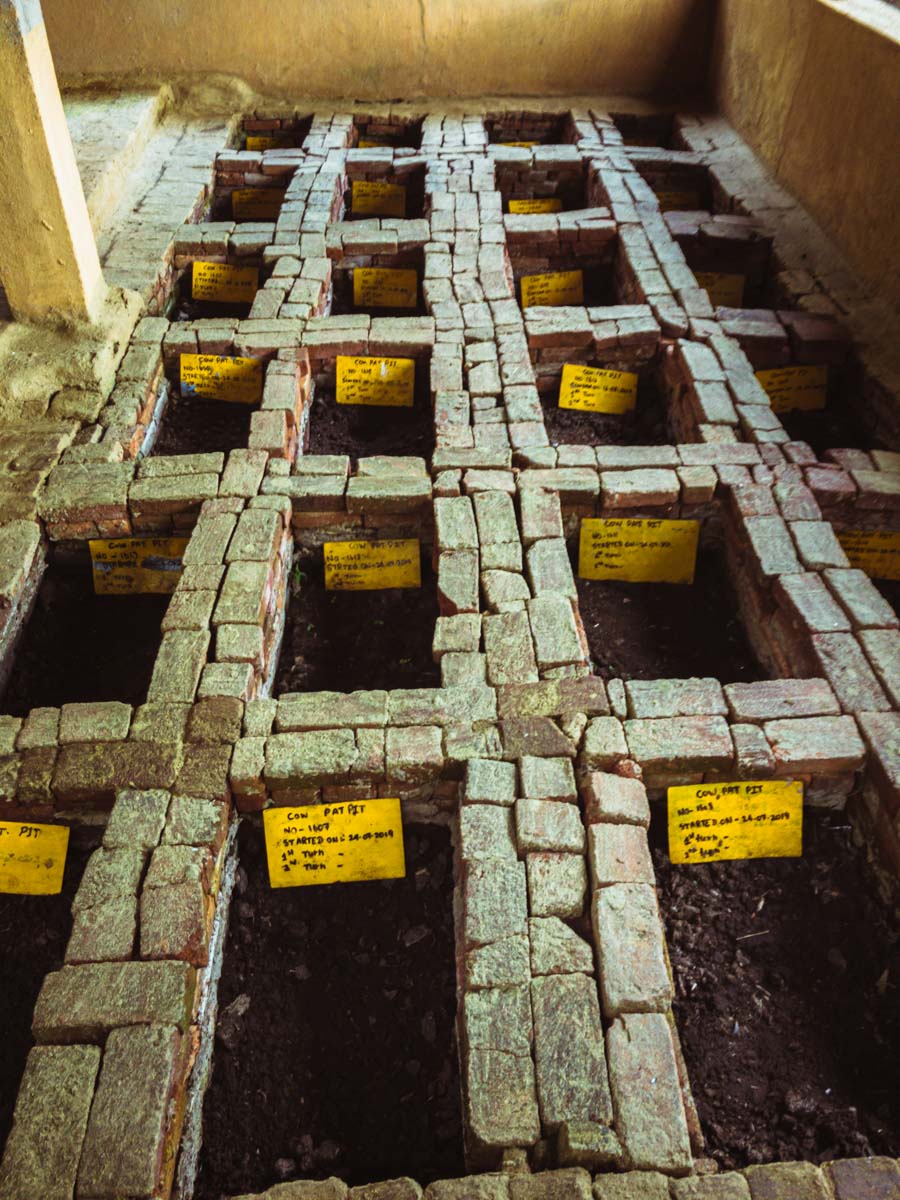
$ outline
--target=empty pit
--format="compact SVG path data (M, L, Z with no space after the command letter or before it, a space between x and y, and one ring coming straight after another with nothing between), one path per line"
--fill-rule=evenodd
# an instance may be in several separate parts
M732 861L682 866L668 862L665 810L659 804L650 824L658 887L676 990L674 1009L691 1085L710 1155L723 1171L765 1161L813 1161L900 1153L900 1011L896 998L900 951L896 926L876 899L864 849L857 848L845 814L804 809L803 857Z
M302 117L282 117L259 115L244 118L238 148L253 151L290 148L301 148L305 139L310 131L313 118L311 113Z
M553 206L543 211L573 211L583 209L589 205L585 164L578 160L572 163L566 162L536 169L531 167L522 168L497 158L495 165L497 187L501 194L504 212L521 210L523 206L529 211L535 211L535 203L546 205L548 201Z
M654 162L652 155L646 158L634 156L634 165L658 199L660 211L713 211L713 190L708 169L704 166L687 163L674 163L670 161Z
M625 146L658 147L668 149L681 149L683 146L676 130L675 115L670 113L656 114L612 113L613 123L622 136L622 141Z
M778 412L778 416L792 441L802 441L810 445L817 456L822 456L828 449L847 447L864 450L885 449L885 444L870 427L865 418L866 407L857 373L849 369L829 368L825 408L807 410L797 409Z
M385 174L358 170L359 163L353 165L353 174L347 181L347 186L344 192L344 219L351 221L368 220L374 217L383 217L401 219L419 219L425 215L425 169L423 165L412 169L403 169L403 163L397 163L395 169ZM389 186L389 191L380 188L381 183Z
M4 712L20 717L37 707L57 707L70 702L115 701L136 705L144 703L162 636L160 626L170 598L167 594L95 595L87 543L69 550L53 546L32 613L14 653L13 667L2 705Z
M353 146L360 148L388 147L392 148L418 150L421 144L423 118L409 118L397 116L383 116L364 114L353 117Z
M355 314L362 313L377 317L403 317L427 315L421 290L424 267L424 252L419 248L394 254L358 255L344 259L334 265L332 277L332 292L331 315ZM357 270L372 270L414 272L415 280L410 276L363 276L355 285L355 277Z
M485 121L489 144L559 144L572 143L576 140L574 124L568 112L554 113L524 111L487 114Z
M724 682L748 682L765 678L744 631L723 550L701 534L693 584L633 583L620 580L590 580L577 577L578 557L577 538L569 547L576 578L579 607L595 673L605 679L616 678L642 680L669 678L712 677Z
M274 693L373 690L440 686L440 669L432 660L432 642L438 611L435 578L427 554L420 555L421 586L363 591L325 590L322 548L296 555L290 579L290 593L283 644L275 680ZM333 540L352 540L338 533ZM363 529L357 537L365 538Z
M71 904L90 854L99 846L103 831L95 827L75 827L70 832L62 890L58 895L30 895L0 894L0 970L4 982L0 992L0 1027L4 1031L0 1043L0 1155L9 1134L18 1090L28 1054L34 1043L31 1033L33 1010L45 976L61 967L72 926Z
M456 1005L452 907L453 871L449 831L434 825L405 825L406 875L403 879L270 889L261 827L245 820L238 835L239 863L225 950L211 1082L205 1100L197 1200L218 1200L221 1195L258 1191L286 1180L339 1177L351 1184L409 1175L422 1182L463 1173L458 1071L454 1031Z
M354 463L360 458L379 455L398 456L413 456L429 459L434 449L434 421L429 388L429 365L427 359L416 359L412 406L398 406L336 403L336 367L334 359L322 361L317 368L309 419L307 453L314 455L329 454L347 454Z
M772 238L759 223L749 218L733 214L718 214L672 210L667 213L666 224L683 251L687 264L697 278L697 285L706 289L713 307L785 307L788 300L775 283L779 266L772 252Z

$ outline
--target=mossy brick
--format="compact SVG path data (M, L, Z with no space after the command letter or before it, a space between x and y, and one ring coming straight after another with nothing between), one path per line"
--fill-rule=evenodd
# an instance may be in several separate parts
M511 497L500 491L483 491L476 494L473 499L480 545L495 544L519 543L519 534L514 505Z
M530 979L528 944L527 938L519 933L482 946L470 949L465 956L465 985L468 990L515 987L528 984Z
M591 1176L587 1170L577 1167L566 1168L539 1172L533 1175L524 1174L509 1176L509 1192L510 1200L591 1200Z
M349 1189L349 1200L421 1200L422 1194L422 1188L417 1182L407 1176L359 1186Z
M763 730L773 752L777 770L788 774L835 773L856 769L862 766L865 758L865 748L859 734L855 720L848 716L775 720L764 722Z
M437 591L441 615L452 616L464 613L477 613L479 609L479 559L477 551L469 550L443 552L438 560Z
M262 809L266 798L266 788L263 779L265 768L265 737L244 737L237 740L234 744L229 771L230 784L237 808L241 811L250 811Z
M481 619L477 613L466 613L453 616L437 617L432 647L433 658L437 662L444 653L456 652L461 653L477 653L480 647Z
M128 494L135 470L135 463L102 463L63 465L52 471L38 502L38 513L45 521L73 523L126 515Z
M177 1121L182 1107L171 1103L172 1096L182 1084L185 1066L182 1033L168 1024L114 1029L107 1039L100 1076L90 1114L78 1176L77 1193L79 1200L116 1200L120 1197L151 1197L167 1194L174 1165L175 1147L166 1148L170 1122Z
M385 480L375 477L357 477L349 479L346 492L346 505L348 513L360 513L367 515L422 512L430 508L432 500L432 487L430 477L398 476Z
M182 759L182 748L178 743L129 741L106 747L114 768L113 780L116 790L154 790L172 788ZM67 748L63 748L60 753L64 753Z
M271 732L278 709L278 700L261 698L248 701L244 706L243 731L245 736L266 738Z
M541 851L526 854L526 864L529 911L533 917L545 917L578 918L583 914L589 879L582 854Z
M519 497L521 519L522 539L526 546L541 539L561 539L563 535L561 508L558 493L537 488L526 488L521 491Z
M533 595L536 597L544 593L555 593L574 599L577 595L574 579L565 541L561 538L545 538L534 542L526 551L526 571Z
M515 805L516 837L520 853L545 850L562 851L579 854L583 852L585 843L585 832L577 805L557 801L528 798L518 798Z
M131 706L120 702L93 702L89 703L72 703L63 705L60 711L58 740L62 744L77 742L101 742L121 740L127 737L132 714Z
M38 1043L102 1042L110 1030L127 1025L172 1024L183 1030L187 1029L194 1009L196 973L188 964L179 962L123 962L67 966L46 976L37 1000L32 1021L32 1033Z
M443 769L444 763L441 729L437 726L391 727L386 730L385 752L387 783L410 784L425 783L438 777Z
M613 1117L604 1050L604 1041L596 985L592 978L583 974L545 976L532 981L531 996L534 1024L534 1046L539 1104L543 1128L554 1132L563 1121L586 1121L610 1125Z
M208 963L210 924L212 913L206 892L200 879L163 886L145 887L140 900L140 954L143 959L183 960L200 968Z
M575 756L576 748L572 741L565 735L556 722L549 718L536 717L532 718L508 718L499 722L499 728L503 750L503 757L508 760L518 760L525 756L552 757Z
M20 765L20 755L8 755L0 758L0 800L11 801L15 798L17 781Z
M538 682L538 672L528 615L522 610L483 616L483 631L488 677L492 685L501 685L513 682Z
M131 484L128 494L129 511L136 522L143 518L166 516L199 510L203 502L216 496L218 488L218 474L204 473L137 480Z
M459 846L461 858L467 860L482 858L494 858L516 861L517 855L512 823L512 814L510 810L496 805L482 804L469 804L462 808L459 815Z
M16 749L20 751L57 745L58 740L60 708L42 707L30 710L23 721L16 740Z
M57 748L55 746L26 750L20 754L20 762L16 784L16 798L20 803L30 805L50 804L53 800L52 782L58 755Z
M182 845L210 847L215 854L222 844L227 830L229 815L227 803L193 796L177 795L172 798L161 842L162 845Z
M217 591L213 589L199 589L183 590L179 588L172 596L161 623L161 628L164 633L176 630L205 630L209 627L213 609L217 598Z
M522 796L529 799L569 802L575 804L577 797L573 767L570 758L541 758L530 756L523 756L519 764Z
M358 691L353 693L319 692L308 694L284 694L277 702L276 727L279 733L341 727L383 727L387 722L387 691Z
M233 514L227 513L211 515L204 513L196 523L183 557L184 566L207 565L219 565L225 561L225 555L238 518Z
M592 772L580 777L580 790L584 807L585 819L588 825L600 822L641 826L646 829L649 825L650 813L646 790L640 780L602 772Z
M530 597L530 592L524 577L517 571L489 570L482 569L481 578L481 585L485 603L488 607L500 612L521 609Z
M591 907L595 946L598 958L600 986L604 1015L609 1018L625 1013L665 1011L671 1003L673 992L671 979L667 968L663 930L654 887L638 883L621 883L602 888L594 893Z
M480 563L483 570L493 569L510 571L522 573L524 560L520 543L515 542L507 543L482 543L480 547ZM479 493L487 495L492 493Z
M201 474L220 474L224 467L224 454L220 452L210 452L182 455L157 455L139 460L136 475L137 479L145 479L196 475Z
M727 684L724 690L732 720L741 723L758 723L781 718L801 718L840 714L840 706L827 680L815 679L789 679Z
M335 1176L323 1181L295 1181L275 1185L264 1193L248 1194L234 1197L234 1200L345 1200L348 1195L347 1185Z
M743 1172L749 1188L751 1200L831 1200L831 1194L821 1170L811 1162L788 1162L749 1166Z
M101 1056L97 1046L35 1046L29 1052L17 1097L13 1122L0 1169L0 1200L72 1200Z
M408 726L419 725L433 725L446 726L462 722L492 721L496 719L496 703L493 689L483 685L466 684L437 688L397 689L388 693L388 722L392 725Z
M242 701L249 696L253 688L255 678L253 665L249 662L227 662L216 661L205 664L196 693L198 699L232 698Z
M205 664L211 636L205 631L177 630L164 633L160 646L148 691L148 701L166 700L180 702L192 702Z
M211 887L215 870L215 858L209 847L173 844L160 846L154 850L143 884L143 890L151 888L162 888L187 883L200 883L208 893Z
M593 1189L594 1200L669 1200L669 1178L659 1172L639 1171L630 1171L623 1174L603 1174L595 1177Z
M185 740L187 723L192 704L186 702L179 703L159 701L154 701L138 706L134 711L129 738L134 741L169 743L175 743Z
M701 1176L672 1181L670 1185L671 1200L751 1200L751 1195L746 1181L743 1175L734 1170L717 1175Z
M811 639L814 659L830 683L839 700L844 711L889 711L892 706L871 668L856 637L847 633L813 634Z
M282 531L282 522L278 512L268 509L250 508L241 514L225 556L226 563L240 561L263 562L268 563L274 556Z
M500 718L515 717L560 716L580 712L589 716L604 715L609 712L609 703L604 682L593 676L576 678L547 679L528 684L507 684L497 688L498 710Z
M583 973L594 976L594 959L591 945L556 915L537 917L529 917L528 924L531 974L536 977L549 975Z
M824 1163L823 1170L834 1190L836 1200L896 1200L900 1195L900 1163L888 1157L868 1157L847 1159Z
M175 780L174 789L178 793L204 799L223 801L228 797L228 776L231 754L231 745L202 745L192 744L185 752L184 759Z
M733 763L733 747L727 723L721 716L698 716L663 719L633 719L624 721L625 734L631 756L639 762L646 772L659 771L707 772L728 769Z
M136 895L144 866L144 850L131 848L109 849L101 847L92 853L85 867L80 884L72 902L72 912L77 912L119 897Z
M540 1137L540 1122L535 1088L534 1069L530 1054L521 1055L493 1049L471 1049L466 1056L464 1068L465 1079L466 1123L476 1145L488 1148L501 1148L533 1145ZM431 1194L436 1200L445 1193L431 1190L436 1186L432 1184L425 1194ZM468 1188L455 1194L468 1197L474 1193Z
M219 497L239 497L248 498L256 495L263 477L268 459L266 451L237 449L230 452L219 484Z
M266 784L271 787L307 787L344 781L356 762L358 753L353 731L348 729L327 729L314 731L271 735L266 742Z
M266 610L270 566L266 562L234 562L228 566L218 602L213 615L213 625L233 623L244 624L262 624Z
M586 651L581 642L571 603L567 596L545 593L526 603L538 665L543 669L570 664L582 664L586 658Z
M478 535L471 498L465 496L446 498L438 498L434 500L434 509L436 544L440 552L478 548Z
M590 720L585 730L582 745L581 761L583 766L589 769L609 770L619 762L629 757L629 751L622 722L614 717L601 716Z
M122 961L131 959L137 930L137 897L130 894L117 897L73 913L72 930L65 954L65 963L71 965L82 963Z
M508 1200L508 1180L504 1174L492 1174L470 1175L459 1179L439 1180L427 1185L424 1194L424 1200Z
M10 716L0 716L0 756L11 756L15 752L17 740L23 719Z
M673 680L626 680L624 684L628 705L629 716L636 718L663 718L702 715L726 715L727 709L721 685L713 678L693 678Z
M193 743L212 745L232 742L240 737L243 714L243 704L240 700L230 697L218 697L200 700L192 706L188 720L187 731L187 740Z
M854 629L878 628L898 628L900 621L890 605L863 571L856 569L830 569L825 572L827 585L849 618Z
M463 804L488 804L510 807L514 804L516 796L516 764L493 760L475 758L466 763Z
M239 663L248 663L257 671L261 671L265 660L266 641L263 629L255 625L246 625L228 624L218 626L216 632L216 659L218 664Z
M5 609L18 601L21 592L41 545L41 530L38 522L31 520L15 520L2 523L0 527L0 607Z
M464 865L462 886L463 908L463 933L466 949L494 942L506 937L525 933L527 910L525 866L521 863L508 863L502 860L477 860Z

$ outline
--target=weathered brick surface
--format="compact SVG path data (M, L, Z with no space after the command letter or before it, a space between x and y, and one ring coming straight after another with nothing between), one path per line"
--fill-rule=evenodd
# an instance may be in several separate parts
M610 1018L622 1013L665 1011L671 1002L673 992L664 954L664 937L654 888L644 884L615 884L595 891L592 901L592 917L604 1015Z
M187 1028L194 1002L195 971L186 963L168 962L150 963L129 962L125 963L103 963L66 967L47 976L37 1000L32 1025L33 1036L40 1043L100 1042L110 1030L121 1026L159 1024L174 1025L183 1030Z

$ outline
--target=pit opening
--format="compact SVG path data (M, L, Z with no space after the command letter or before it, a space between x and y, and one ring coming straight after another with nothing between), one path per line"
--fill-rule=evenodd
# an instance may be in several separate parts
M819 457L831 448L850 447L863 450L884 449L889 448L888 443L881 437L868 418L862 370L849 363L846 367L829 367L824 408L807 410L797 409L777 412L779 419L793 441L807 442Z
M698 278L698 285L707 289L713 307L783 307L786 299L777 284L776 278L779 267L772 252L773 239L754 219L738 215L672 210L666 214L666 224L683 251L687 264Z
M519 243L509 247L517 299L522 310L530 306L523 301L522 280L534 277L581 272L581 298L576 290L569 294L568 284L561 293L553 280L547 285L539 285L552 296L560 295L560 299L551 299L551 303L593 307L606 307L629 301L622 291L623 285L616 270L617 238L593 254L576 256L561 245L534 246L530 248Z
M256 184L246 187L221 186L217 183L206 220L211 222L222 221L231 221L238 225L264 224L277 222L286 193L287 179L282 175L271 177L272 183L266 185Z
M900 944L894 922L878 901L864 847L855 846L847 814L804 808L803 857L673 865L668 861L665 804L656 804L650 828L658 891L676 990L674 1010L692 1089L706 1139L706 1151L725 1171L760 1162L805 1160L818 1163L836 1158L900 1153L900 1095L895 1085L900 1063L900 1015L892 982L900 971Z
M657 197L662 213L676 210L714 212L714 194L708 168L699 164L664 161L634 157L632 163Z
M632 583L619 580L589 580L578 577L578 534L569 540L569 552L576 578L579 608L595 673L603 678L646 680L670 678L713 677L724 683L757 681L768 677L759 664L743 626L735 590L720 538L711 531L709 522L702 523L693 584L655 583ZM636 515L630 512L607 514L612 517Z
M88 826L71 828L61 891L58 895L28 895L0 894L0 964L4 985L0 990L0 1020L4 1034L0 1044L0 1156L3 1152L11 1128L14 1109L27 1057L34 1044L31 1027L35 1004L46 974L62 967L67 943L73 926L71 906L89 856L101 844L102 828Z
M306 452L313 455L332 454L349 454L354 467L359 458L378 455L413 456L430 459L434 446L434 420L430 394L429 368L430 358L415 358L412 407L336 403L336 359L313 360L314 384L307 433ZM379 356L367 356L377 362Z
M352 173L347 179L347 185L343 195L344 209L343 220L351 221L370 220L374 217L383 217L399 219L419 219L425 215L425 165L405 170L401 159L395 165L394 169L388 173L369 171L355 163L351 165ZM363 196L358 204L354 204L354 182L361 183L387 184L394 188L403 188L402 205L397 203L398 193L394 193L388 202L382 197ZM373 211L373 203L379 210Z
M203 260L195 260L178 273L171 295L167 315L169 320L177 323L205 319L248 319L252 305L252 290L248 287L247 291L248 299L215 300L195 298L193 281L195 265L203 264ZM258 288L262 288L272 273L272 266L263 267L261 259L250 257L228 261L227 266L258 271Z
M486 115L485 122L489 144L518 143L545 144L557 144L574 143L577 139L577 133L570 112L550 112L526 111L513 112L495 112Z
M610 113L614 124L622 136L623 144L627 146L657 147L668 149L680 149L684 148L676 127L675 113L654 113L650 114L618 113Z
M422 246L395 253L352 256L333 262L331 315L362 313L377 317L401 317L426 315L426 311L422 292L422 281L424 269L424 252ZM373 269L415 271L415 285L413 294L412 282L400 277L393 276L364 283L364 277L360 277L360 303L356 303L354 292L355 271ZM395 298L404 300L401 304L390 302Z
M163 594L95 595L88 544L84 543L59 543L50 547L47 567L36 598L34 609L20 637L2 706L4 713L22 717L35 707L55 707L74 702L118 701L137 706L145 701L162 635L160 625L171 597Z
M365 148L383 146L395 148L420 149L424 117L410 117L397 114L380 115L374 114L357 114L353 118L352 146Z
M274 696L292 692L383 690L440 686L440 668L432 659L432 643L438 612L436 580L427 548L423 546L420 553L421 586L361 591L325 590L323 550L321 544L314 548L297 548L290 576L285 632L274 684ZM341 531L320 540L375 540L362 528L354 536Z
M270 889L261 825L245 819L238 834L239 863L219 989L219 1012L211 1080L205 1100L197 1200L216 1200L225 1193L257 1192L283 1180L339 1177L352 1184L408 1175L422 1182L464 1174L458 1070L454 1031L456 1004L452 906L453 868L449 830L436 825L404 824L406 875L401 879Z
M180 381L180 364L177 360L166 372L167 395L161 412L158 435L150 452L152 456L193 454L209 452L228 452L233 449L245 448L249 441L252 414L259 410L259 401L253 404L207 398L183 392Z
M311 130L313 114L301 116L271 116L254 114L243 119L238 145L240 149L253 150L261 150L291 148L301 148L305 139Z
M504 212L510 212L510 202L557 201L560 207L555 211L568 211L579 210L589 206L586 164L581 162L567 163L558 167L536 169L531 166L522 167L499 160L495 160L497 188L501 193Z
M531 354L547 432L551 445L661 445L674 441L670 427L668 386L665 375L657 362L600 359L588 349L581 357L577 351L549 347L532 349ZM637 375L637 398L633 408L620 414L561 408L559 404L562 382L562 369L567 364Z

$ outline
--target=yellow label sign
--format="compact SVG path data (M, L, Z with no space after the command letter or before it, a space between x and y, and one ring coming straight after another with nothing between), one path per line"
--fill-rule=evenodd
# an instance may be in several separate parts
M694 272L699 287L707 291L711 304L715 307L729 307L738 308L742 306L745 281L745 277L739 274L712 272Z
M845 530L837 533L837 537L852 566L862 570L872 578L900 581L900 533L889 531L853 530Z
M581 305L583 301L583 272L579 270L574 271L556 272L531 276L522 276L521 281L521 307L542 306Z
M634 373L581 366L573 364L565 364L562 369L559 402L559 408L606 413L621 414L634 409L637 399L638 374Z
M414 403L415 364L413 359L336 356L336 400L338 404L401 407L412 407Z
M353 180L351 187L351 207L354 214L382 215L403 218L406 212L406 188L402 185L376 181Z
M599 519L582 519L580 533L578 574L582 578L599 580L616 579L628 582L659 582L689 584L693 582L699 534L699 522L690 520L658 520L633 518Z
M0 893L35 895L54 895L61 892L69 837L69 827L57 825L0 822Z
M389 798L356 801L333 805L294 806L270 808L263 813L267 860L271 888L278 888L404 877L406 870L400 800Z
M508 204L508 210L510 214L556 213L563 210L562 200L558 197L544 197L546 198L523 199L511 199Z
M395 588L417 588L421 586L420 562L420 545L418 539L388 539L375 541L325 542L324 546L325 590L375 590Z
M664 211L679 210L697 210L701 208L699 194L695 191L679 189L660 189L655 191L660 209Z
M683 864L740 859L802 856L802 826L803 784L791 781L760 781L756 782L708 783L695 786L678 786L668 788L668 815L669 855L672 863Z
M757 371L755 376L769 396L773 411L777 413L794 410L817 410L825 408L827 389L827 366L793 366Z
M263 151L271 149L291 147L292 141L292 135L288 133L275 133L266 135L247 135L245 147L247 151Z
M387 135L371 135L368 137L359 139L357 144L358 148L389 148L393 145Z
M259 272L257 268L246 268L229 266L224 264L195 261L192 267L192 298L196 300L227 303L252 304L259 285Z
M273 221L277 220L285 194L283 190L272 188L243 188L232 191L232 215L237 220Z
M182 395L221 400L232 403L255 404L261 400L263 385L263 363L260 359L209 355L180 355L180 382Z
M170 594L175 590L183 568L183 556L189 539L185 537L136 537L128 538L89 541L95 595L120 595L146 593Z
M532 148L540 143L533 141L519 140L521 141L502 141L496 144L504 146L511 147Z
M416 269L367 268L356 268L353 272L353 293L354 305L361 307L388 307L392 308L417 307L418 278Z

